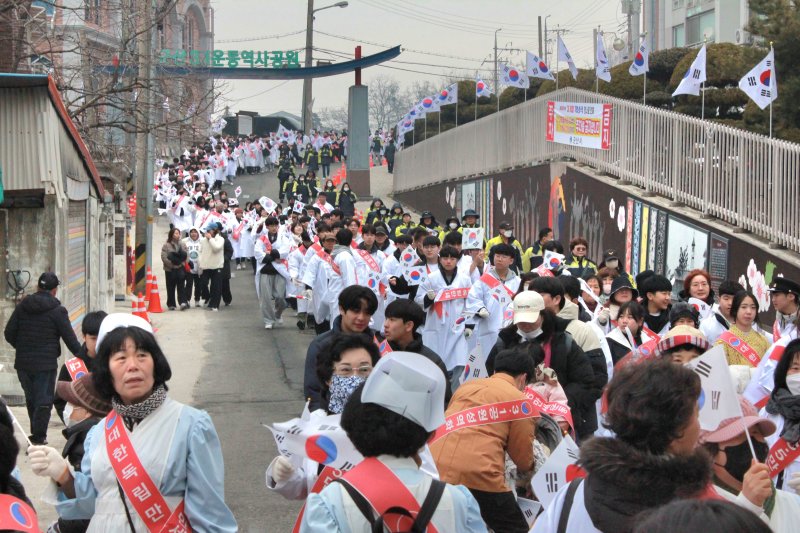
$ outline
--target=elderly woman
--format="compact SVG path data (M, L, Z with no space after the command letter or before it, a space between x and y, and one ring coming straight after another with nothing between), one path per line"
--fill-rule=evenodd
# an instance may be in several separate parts
M365 381L380 358L378 347L369 336L336 334L326 348L320 352L317 362L317 375L322 388L321 394L327 407L327 411L319 409L311 413L311 417L323 417L333 414L341 414L348 399L355 389ZM288 499L304 499L316 480L320 469L319 464L309 459L295 458L291 460L279 455L273 459L266 471L266 483L268 489L276 491Z
M151 325L141 318L117 312L105 318L99 331L97 362L92 376L99 395L111 401L113 409L104 420L89 431L85 441L85 453L80 472L74 471L57 450L44 446L31 446L28 450L32 470L39 476L51 478L58 487L56 509L61 517L69 519L91 518L88 532L169 531L183 523L188 530L203 532L237 532L236 521L224 501L224 470L220 443L212 422L208 414L168 398L166 382L171 378L171 369L153 334Z
M607 389L608 408L605 426L616 434L613 438L594 437L581 446L579 464L587 473L585 479L575 480L561 489L544 513L538 519L532 531L536 533L552 533L631 532L637 521L635 517L639 512L655 508L680 498L700 498L710 493L711 459L706 451L696 446L700 432L698 401L701 390L699 376L688 368L662 359L627 366L616 372Z

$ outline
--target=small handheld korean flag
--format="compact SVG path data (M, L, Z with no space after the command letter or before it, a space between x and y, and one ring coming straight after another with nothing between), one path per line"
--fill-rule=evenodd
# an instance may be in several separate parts
M639 48L635 55L630 67L629 72L631 76L637 76L645 74L649 71L649 51L645 37L643 38Z
M277 205L273 200L265 196L258 199L259 203L264 209L268 214L274 212Z
M489 97L493 94L493 91L486 82L484 82L480 77L476 77L476 97Z
M774 50L771 49L767 56L741 79L739 83L739 88L763 110L775 100L778 96L777 80L774 65Z
M694 95L696 96L700 94L700 90L702 83L706 81L706 45L704 44L700 51L680 82L677 88L673 93L673 97L681 94Z
M526 61L527 76L531 77L550 80L554 80L553 74L543 60L531 52L527 52Z
M238 198L240 197L242 193L242 189L241 186L237 186L237 187L234 191L236 198Z
M559 490L566 484L579 477L584 477L585 472L576 465L579 457L579 451L578 447L571 437L567 434L551 455L534 476L531 483L534 492L542 506L546 508L550 505Z
M565 44L559 34L557 38L558 58L559 59L567 62L571 74L574 80L577 80L578 71L572 57L567 49Z
M302 213L304 208L304 205L302 201L298 200L294 202L293 207L293 212L298 213Z
M415 250L411 247L407 247L400 255L400 263L402 267L407 268L412 266L419 261L419 257Z
M419 265L417 266L409 266L405 268L404 272L404 276L410 286L420 285L427 282L428 278L427 269L425 265Z
M690 297L687 303L696 309L698 313L701 320L704 319L713 314L712 307L707 303L695 297Z
M357 451L340 425L340 415L330 415L323 418L317 418L310 420L296 418L287 422L272 424L275 430L283 433L285 437L279 447L293 455L305 457L315 462L337 469L348 470L363 460L363 456Z
M688 366L701 378L701 392L698 400L700 425L703 430L712 431L717 429L722 421L731 418L742 417L742 413L735 387L728 366L724 349L720 344L713 348L691 362Z
M597 32L596 57L596 77L607 82L611 81L610 67L605 49L602 32Z
M484 228L462 228L462 250L481 249L483 248L484 232Z
M501 63L499 64L500 74L500 83L503 85L520 88L529 88L530 84L530 81L526 74L526 73L515 67Z
M439 106L443 106L453 104L457 102L458 94L458 84L454 83L443 89L437 96Z
M466 362L462 375L460 380L462 384L471 379L475 379L488 377L488 372L485 365L485 357L480 343L477 343L468 356Z
M542 508L542 506L539 502L521 497L517 497L517 503L527 522L529 528L532 528L539 512Z

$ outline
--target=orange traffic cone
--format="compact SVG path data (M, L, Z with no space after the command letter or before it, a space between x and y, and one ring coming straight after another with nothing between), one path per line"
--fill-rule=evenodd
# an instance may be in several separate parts
M149 305L150 294L152 290L153 282L154 277L149 266L146 273L146 283L144 299L145 305Z
M372 168L375 166L374 163L372 156L371 158L370 156L369 167Z
M388 166L388 163L386 159L384 158L382 158L382 166Z
M138 298L136 294L132 294L131 297L131 303L132 301L131 309L131 313L136 316L138 316Z
M150 321L145 305L144 299L139 292L138 299L138 309L136 315L144 319L149 323Z
M155 275L153 277L153 282L151 287L151 291L147 309L148 312L153 313L164 313L161 305L157 282Z

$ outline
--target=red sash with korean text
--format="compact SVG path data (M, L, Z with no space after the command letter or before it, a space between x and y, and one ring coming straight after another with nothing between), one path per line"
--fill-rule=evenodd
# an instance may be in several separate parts
M267 254L271 253L272 249L272 244L266 234L265 234L260 237L260 239L265 246L265 249Z
M355 250L363 261L375 272L380 272L380 268L376 261L368 251L361 249L356 247Z
M761 359L757 352L743 340L730 331L725 331L720 335L719 339L746 358L754 367L758 367L759 363Z
M499 280L487 272L480 277L480 281L486 284L490 289L494 289L501 285L505 289L511 299L513 300L514 296L513 292Z
M790 444L782 438L779 438L770 450L765 464L768 466L771 477L775 477L800 456L800 443L793 445Z
M570 408L567 406L557 402L547 402L539 393L527 386L523 393L532 401L535 408L553 417L560 416L566 420L570 427L574 429L574 424Z
M390 532L409 531L421 509L419 502L394 472L376 458L366 458L340 478L361 494L370 504L379 516L383 516L385 526ZM409 511L413 518L392 512L394 507L399 507ZM425 528L428 533L439 533L430 521Z
M169 506L157 487L141 463L131 442L121 417L113 409L103 421L106 447L109 460L122 489L150 533L171 532L190 533L191 527L184 511L185 501L181 500L178 506L170 513Z
M338 275L341 276L341 270L339 266L335 263L330 255L322 249L317 251L317 255L326 263L330 266L333 271Z
M433 306L433 308L439 318L442 318L443 314L443 302L467 298L469 293L470 288L451 288L443 291L436 297Z
M72 380L75 381L80 378L89 373L89 371L83 360L77 357L73 357L65 361L65 365L68 372Z
M320 492L335 479L342 477L345 471L331 468L330 466L325 466L319 475L309 492L309 494L315 494ZM293 528L293 533L298 533L301 525L305 509L305 502L300 511Z
M431 443L451 433L466 428L538 417L540 412L534 407L532 400L523 399L497 403L474 407L446 417L445 424L439 427L430 441Z
M35 533L40 533L37 516L34 510L23 500L7 494L0 494L0 530L7 531L21 531Z
M239 225L238 227L234 229L232 236L234 240L238 241L240 239L241 233L242 230L245 224L245 223L244 219Z

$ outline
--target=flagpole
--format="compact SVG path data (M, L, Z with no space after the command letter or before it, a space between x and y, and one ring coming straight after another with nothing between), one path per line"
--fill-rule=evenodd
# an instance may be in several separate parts
M426 140L427 138L427 112L424 117L424 139L422 140Z
M557 50L556 72L555 78L556 84L556 90L560 89L559 88L559 55Z
M441 107L440 107L438 115L438 134L441 134Z
M771 140L773 133L773 101L772 95L770 92L769 117L769 136ZM776 78L774 70L774 54L772 64L770 67L770 89L772 92L772 87L776 86L777 84ZM773 52L773 43L771 40L770 44L771 52Z
M704 80L701 85L701 120L704 120Z
M643 75L643 105L646 105L646 85L647 75L646 71Z
M455 123L456 128L458 125L458 98L456 98L456 105L455 110L456 108Z

